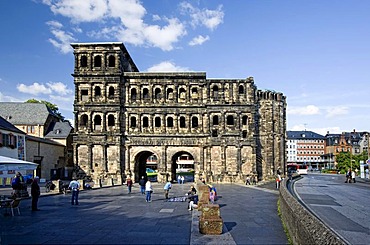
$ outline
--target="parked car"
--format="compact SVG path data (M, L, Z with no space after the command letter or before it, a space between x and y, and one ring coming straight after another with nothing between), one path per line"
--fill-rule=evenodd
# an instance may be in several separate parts
M157 171L150 168L146 168L146 173L148 177L152 177L157 176L158 172L157 174Z

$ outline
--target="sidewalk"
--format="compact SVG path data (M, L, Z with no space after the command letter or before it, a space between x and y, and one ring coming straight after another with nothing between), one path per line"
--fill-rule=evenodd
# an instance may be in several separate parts
M31 203L30 199L23 200L21 204L21 216L12 217L0 215L1 232L0 237L0 244L133 244L288 244L280 219L277 214L277 191L270 188L253 187L235 184L215 184L219 197L218 203L221 208L221 214L224 224L224 232L221 236L201 235L197 226L198 212L191 212L187 210L187 202L168 202L164 199L163 190L163 184L154 183L153 203L145 203L145 197L141 195L137 184L134 185L132 194L127 194L127 186L118 186L84 191L80 192L80 206L70 206L70 194L50 195L44 193L39 201L40 212L32 212L30 208ZM183 185L174 184L170 192L170 197L179 197L184 195L190 187L190 182Z

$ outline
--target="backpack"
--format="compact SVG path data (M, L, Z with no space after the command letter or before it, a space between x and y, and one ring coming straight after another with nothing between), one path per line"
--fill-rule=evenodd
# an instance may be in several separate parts
M12 188L15 189L19 188L20 183L19 178L16 177L15 179L14 177L11 183Z

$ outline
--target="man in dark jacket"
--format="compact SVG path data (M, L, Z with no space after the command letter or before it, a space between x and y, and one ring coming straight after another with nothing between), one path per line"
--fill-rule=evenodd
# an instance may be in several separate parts
M38 201L40 194L40 188L38 184L39 177L35 177L32 182L31 187L32 206L32 211L39 211L38 206L37 208Z
M139 182L141 193L143 196L145 193L145 187L146 181L143 175Z

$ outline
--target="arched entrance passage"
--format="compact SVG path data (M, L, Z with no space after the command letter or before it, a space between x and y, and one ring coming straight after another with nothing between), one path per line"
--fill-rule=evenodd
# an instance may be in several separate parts
M178 180L178 176L184 176L185 180L185 182L194 182L194 158L189 152L183 151L181 151L172 156L172 164L171 168L172 172L171 171L172 180Z
M154 170L155 168L156 170L157 163L152 159L158 159L156 158L157 157L153 158L154 153L149 151L144 151L139 153L138 153L135 158L135 162L134 175L135 182L137 182L140 180L141 176L144 176L147 180L147 174L146 170L148 166L147 165L148 162L150 162L150 168Z

